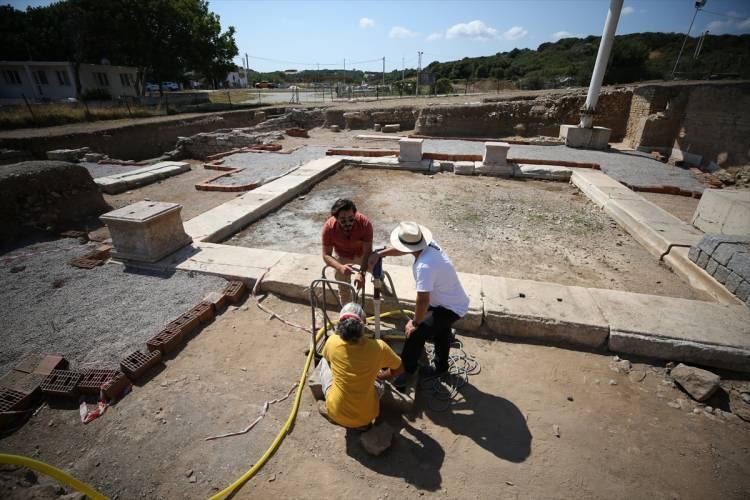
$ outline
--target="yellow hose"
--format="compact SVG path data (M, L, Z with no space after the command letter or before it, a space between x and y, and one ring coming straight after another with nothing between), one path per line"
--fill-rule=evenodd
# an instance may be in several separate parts
M287 421L279 432L271 445L257 463L250 469L226 488L210 498L210 500L215 500L224 499L256 474L276 451L291 427L296 417L301 399L302 392L309 368L315 352L314 346L311 346L297 389L293 406ZM401 311L390 311L380 315L381 318L395 315ZM324 328L320 328L316 334L315 341L317 342L324 331ZM413 314L413 311L404 311L408 313ZM375 317L369 317L369 321ZM331 323L336 324L336 320Z
M6 454L0 454L0 463L22 466L47 475L83 493L93 500L107 500L106 496L100 493L92 487L59 469L43 462L22 456Z
M224 499L254 476L275 452L278 448L294 422L298 411L304 385L315 351L313 346L308 354L296 393L292 409L284 425L270 446L256 464L226 488L210 498L211 500ZM47 475L83 493L93 500L105 500L108 498L90 486L61 470L46 463L26 457L7 454L0 454L0 463L23 466ZM402 311L392 311L380 314L381 318L392 316ZM321 327L316 334L315 341L319 340L325 329ZM413 315L413 311L403 311ZM369 321L375 317L369 317Z

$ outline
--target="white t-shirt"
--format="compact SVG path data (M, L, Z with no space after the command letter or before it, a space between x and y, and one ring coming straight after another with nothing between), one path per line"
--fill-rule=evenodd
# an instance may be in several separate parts
M436 307L441 306L453 312L462 317L468 312L469 298L462 287L452 262L434 241L423 250L413 265L413 273L416 284L417 292L430 292L430 306Z

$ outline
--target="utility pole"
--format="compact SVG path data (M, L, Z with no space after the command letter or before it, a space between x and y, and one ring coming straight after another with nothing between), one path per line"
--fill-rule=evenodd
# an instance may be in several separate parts
M383 57L382 60L382 82L383 90L385 90L385 57Z
M580 128L584 128L591 129L593 124L593 115L597 106L600 91L607 65L623 3L623 0L611 0L610 5L598 51L585 103L581 113Z
M423 52L424 51L418 51L418 67L417 78L415 88L415 96L419 96L419 87L421 72L421 59Z
M246 68L245 72L246 84L246 88L249 88L249 57L247 53L245 53L245 68Z
M697 0L695 3L695 12L685 36L683 43L677 57L672 73L672 79L674 79L679 63L691 30L697 15L700 9L705 6L706 0Z

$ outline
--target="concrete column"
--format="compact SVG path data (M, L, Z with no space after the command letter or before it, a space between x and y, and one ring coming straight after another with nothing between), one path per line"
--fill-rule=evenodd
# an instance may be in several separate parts
M624 0L611 0L595 64L579 126L583 128L591 128L593 124L593 117L592 115L596 108L600 91L619 19Z
M66 65L66 71L68 75L71 84L70 97L78 98L78 96L76 83L75 76L72 63L68 62Z

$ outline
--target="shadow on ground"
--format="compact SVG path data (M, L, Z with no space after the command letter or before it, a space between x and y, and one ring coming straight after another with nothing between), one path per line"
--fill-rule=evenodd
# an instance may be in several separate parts
M474 386L467 384L457 390L461 398L443 411L432 410L428 406L423 409L423 414L436 424L451 430L454 434L468 437L478 445L501 459L516 463L523 462L530 456L532 437L523 414L514 403L504 398L483 392ZM432 395L422 393L428 398Z

